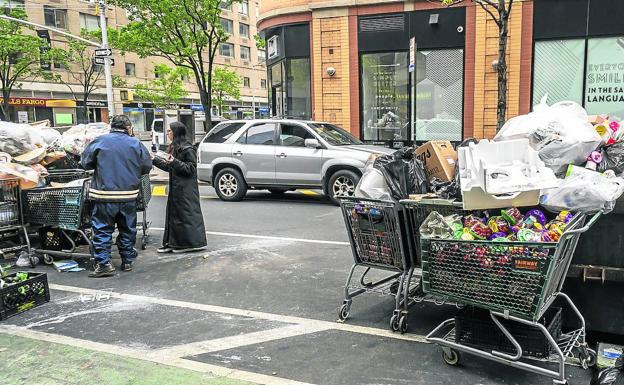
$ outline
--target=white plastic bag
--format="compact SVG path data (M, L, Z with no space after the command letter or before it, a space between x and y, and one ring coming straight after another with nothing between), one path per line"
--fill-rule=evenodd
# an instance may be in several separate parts
M92 123L88 124L82 124L75 126L64 132L60 141L61 149L69 153L76 155L81 155L87 145L93 141L97 137L106 134L110 132L110 125L103 123Z
M607 177L597 172L586 170L586 172L578 172L562 180L559 187L552 189L546 190L540 198L540 202L544 207L550 211L556 212L566 210L570 211L591 212L601 211L605 213L612 211L615 205L615 201L624 193L624 179L617 177Z
M539 104L535 106L533 112L513 118L506 122L494 139L496 141L503 141L528 137L531 147L539 152L540 159L557 174L563 173L569 164L580 165L584 164L589 154L601 144L602 139L588 121L588 116L584 108L575 102L564 101L548 106L546 102L547 96L544 96Z
M8 153L13 156L15 156L34 150L45 145L40 133L41 129L25 124L19 124L8 122L0 121L0 151Z
M392 200L391 192L387 184L381 171L372 167L367 167L354 192L355 197L362 198L380 200Z
M59 131L56 130L51 128L45 128L41 130L41 135L43 140L47 146L49 146L53 145L56 141L60 140L62 136Z

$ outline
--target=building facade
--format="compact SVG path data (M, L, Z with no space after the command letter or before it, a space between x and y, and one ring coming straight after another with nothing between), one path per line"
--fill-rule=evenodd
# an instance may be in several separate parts
M496 131L498 27L483 9L472 1L465 1L451 7L442 6L438 1L418 0L289 0L262 0L258 29L267 42L267 73L272 114L324 120L341 125L365 141L393 145L439 139L458 142L468 137L491 138ZM578 101L592 114L608 113L624 120L624 24L617 19L624 13L624 2L607 0L516 0L511 11L507 51L508 73L508 117L526 113L547 94L549 104L564 100Z
M222 111L212 111L213 115L219 114L226 118L243 118L268 114L264 51L256 48L255 40L258 6L258 0L246 0L232 6L223 6L222 24L230 34L228 41L222 44L216 59L217 65L228 65L241 77L241 101L230 100ZM69 85L42 81L24 81L22 88L13 92L11 103L14 109L12 120L29 122L48 119L55 125L75 124L77 120L77 108L82 108L81 96L82 88L73 82L67 71L52 64L52 70L62 76ZM137 132L148 132L153 120L164 113L146 101L134 99L133 85L143 84L155 78L154 67L159 64L173 65L163 58L154 57L143 59L130 52L122 56L114 52L113 74L124 80L128 87L114 89L115 110L130 115ZM79 36L81 29L95 30L100 28L99 9L93 2L78 0L0 0L0 8L24 7L29 21L63 30ZM192 76L184 81L189 94L174 112L180 120L192 125L204 114L195 82ZM107 121L108 116L103 74L97 85L102 86L92 93L87 104L90 121ZM108 27L119 28L129 22L126 13L122 8L111 7L106 12ZM49 38L53 47L65 48L67 39L58 33L37 31L41 37Z

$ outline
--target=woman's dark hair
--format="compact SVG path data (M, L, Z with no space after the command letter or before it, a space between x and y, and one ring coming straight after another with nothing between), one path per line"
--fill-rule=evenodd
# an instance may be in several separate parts
M171 155L177 150L184 144L188 144L187 133L187 127L183 123L179 122L173 122L169 126L173 134L173 140L169 147L168 151Z

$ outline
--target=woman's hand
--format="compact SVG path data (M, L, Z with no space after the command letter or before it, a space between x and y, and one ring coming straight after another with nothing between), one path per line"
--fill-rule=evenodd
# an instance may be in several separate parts
M174 158L172 154L168 154L166 158L165 159L166 163L171 163L174 159Z

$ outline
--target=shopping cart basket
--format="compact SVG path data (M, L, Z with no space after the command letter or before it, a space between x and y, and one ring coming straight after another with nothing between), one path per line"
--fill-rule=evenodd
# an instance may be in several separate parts
M570 299L560 291L580 235L589 229L601 216L599 212L585 225L586 215L578 214L569 222L558 243L531 243L421 239L423 282L424 291L442 299L473 306L489 311L491 319L515 350L515 354L469 346L456 339L455 320L450 319L443 322L427 336L428 341L442 345L444 361L454 366L459 360L458 350L553 378L557 384L565 384L565 361L577 360L585 367L592 365L595 358L595 352L588 348L585 339L585 323L583 317ZM558 363L558 372L526 362L522 347L500 320L510 320L541 331L554 352L551 360ZM538 321L546 312L557 298L562 298L579 319L579 328L569 333L563 333L557 342L543 324Z
M407 328L407 318L401 316L404 307L403 286L407 284L407 278L411 273L412 269L407 224L403 210L399 204L394 202L354 198L343 198L340 203L352 250L354 261L349 273L345 287L345 298L339 312L339 320L343 321L348 318L353 298L364 293L374 293L395 296L395 309L390 322L393 330L405 332ZM380 270L390 273L377 281L367 281L367 276L371 270ZM354 272L359 268L363 270L359 279L354 280Z
M21 193L19 179L13 178L9 179L4 179L0 180L0 240L3 244L0 248L0 257L4 258L5 254L10 253L18 253L25 249L30 258L31 265L34 267L34 260L32 256L30 243L24 222L22 207ZM17 239L17 244L8 241ZM5 246L5 241L11 245Z
M141 178L139 193L137 200L137 212L142 212L142 221L137 225L140 225L142 229L141 248L143 250L145 250L149 239L149 228L152 223L148 221L147 214L147 208L152 196L151 183L149 174L144 174Z
M53 263L53 256L62 257L71 257L76 260L90 262L93 258L93 246L90 234L90 222L92 207L88 200L88 193L90 182L88 171L80 170L61 170L51 172L47 178L49 183L65 184L77 180L83 180L79 185L70 187L66 186L30 189L23 192L23 197L25 204L25 220L31 225L38 225L44 229L40 234L57 234L50 237L57 238L53 243L60 244L63 240L71 244L68 249L57 250L49 248L50 242L45 237L42 241L43 247L35 250L38 254L42 254L46 263ZM89 248L89 253L84 253L77 251L80 241L86 242ZM51 229L55 231L46 231Z

